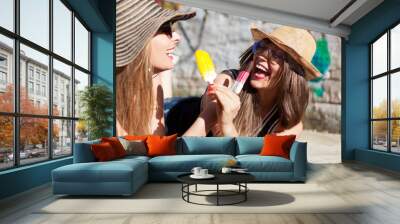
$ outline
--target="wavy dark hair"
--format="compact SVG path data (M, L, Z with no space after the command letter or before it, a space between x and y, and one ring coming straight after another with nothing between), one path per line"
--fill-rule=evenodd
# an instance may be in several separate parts
M280 114L279 125L285 129L289 129L299 123L302 119L308 106L309 94L309 90L307 82L304 76L304 69L287 54L272 43L267 40L263 40L265 43L262 49L263 56L265 56L269 62L272 58L276 60L278 56L278 59L280 67L279 73L272 81L271 85L278 89L276 101ZM261 108L259 96L254 88L250 84L249 79L245 84L243 90L240 94L241 106L237 115L234 120L234 124L240 136L258 136L265 124L263 114L265 114L265 108ZM252 60L254 55L252 47L250 47L240 55L240 65L241 69L245 69Z

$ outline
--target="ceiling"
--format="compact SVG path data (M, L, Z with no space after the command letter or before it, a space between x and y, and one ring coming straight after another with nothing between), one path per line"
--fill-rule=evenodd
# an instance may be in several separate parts
M171 1L194 7L202 8L260 20L279 24L292 26L335 35L343 37L347 37L351 31L351 25L357 21L366 14L384 1L382 0L253 0L249 1L237 0L169 0Z

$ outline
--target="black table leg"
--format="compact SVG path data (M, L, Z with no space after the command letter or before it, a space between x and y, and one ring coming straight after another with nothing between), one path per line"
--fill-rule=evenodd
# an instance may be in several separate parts
M188 190L187 197L187 201L190 202L189 198L190 192L190 184L188 184L187 187L187 192Z
M228 205L232 205L240 203L247 201L248 195L247 197L248 187L247 182L243 183L239 183L233 185L239 185L237 191L233 190L228 190L220 189L220 184L216 184L216 195L202 194L204 193L202 192L210 192L210 191L215 193L215 189L213 190L199 190L197 186L197 184L182 184L181 187L182 194L181 195L183 200L189 203L201 205L214 205L219 206ZM190 194L197 196L204 196L206 197L211 196L215 197L216 196L216 204L205 204L193 202L190 201ZM224 203L224 199L221 203L220 201L220 197L222 198L233 196L238 196L236 195L241 195L241 199L231 203ZM196 191L190 191L190 185L194 185Z
M219 184L217 184L217 206L219 206Z
M181 187L182 199L184 199L184 184L182 183Z
M248 193L247 185L247 181L245 184L245 200L243 201L247 201L247 191Z

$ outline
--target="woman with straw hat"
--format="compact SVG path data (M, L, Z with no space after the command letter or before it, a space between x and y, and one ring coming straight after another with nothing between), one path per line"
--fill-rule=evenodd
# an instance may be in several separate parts
M201 114L208 110L215 110L215 121L209 120L204 123L216 122L211 127L213 135L230 136L262 136L273 133L280 135L299 134L302 130L302 119L308 104L309 92L307 81L319 77L319 71L310 63L316 48L315 39L306 30L283 26L270 33L266 33L255 27L250 28L255 43L240 56L240 68L245 69L252 65L250 75L239 95L235 94L231 89L239 71L234 69L223 71L216 79L207 94L203 96L203 108ZM206 127L200 125L199 117L184 135L205 135L208 131Z
M187 13L179 13L173 10L164 9L153 0L117 0L116 15L117 13L116 38L116 64L117 68L116 83L116 105L117 135L124 135L131 134L138 135L153 134L164 135L163 96L162 88L159 82L158 74L165 70L169 70L173 68L173 53L180 39L178 34L172 31L172 24L177 21L190 19L195 16L195 12Z

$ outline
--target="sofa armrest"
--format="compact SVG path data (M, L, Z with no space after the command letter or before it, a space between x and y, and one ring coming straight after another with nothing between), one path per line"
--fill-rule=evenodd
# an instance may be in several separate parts
M295 181L304 181L306 180L307 166L307 143L305 142L301 142L295 141L292 146L290 152L290 159L293 163L294 170L293 171L293 177Z
M95 141L91 141L79 143L75 143L74 146L73 159L73 163L78 163L95 162L96 160L91 150L91 145L100 143L100 141L98 140L93 140Z

